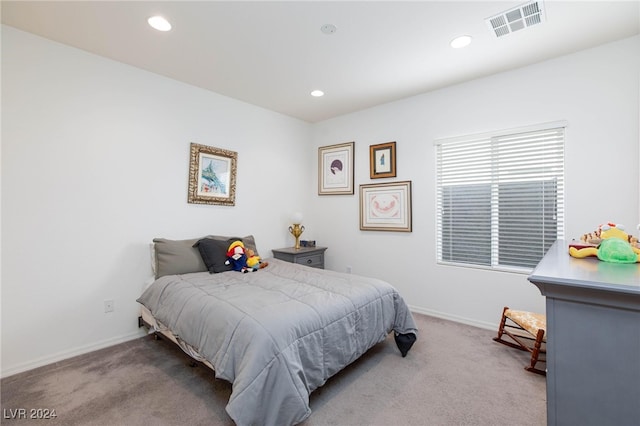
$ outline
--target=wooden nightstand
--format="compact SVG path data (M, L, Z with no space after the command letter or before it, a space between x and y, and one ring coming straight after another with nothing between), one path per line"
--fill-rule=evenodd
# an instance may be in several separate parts
M286 247L288 248L274 249L272 250L274 257L277 259L283 260L291 263L295 263L317 268L324 269L324 253L327 247L301 247L300 249L296 249L293 247Z

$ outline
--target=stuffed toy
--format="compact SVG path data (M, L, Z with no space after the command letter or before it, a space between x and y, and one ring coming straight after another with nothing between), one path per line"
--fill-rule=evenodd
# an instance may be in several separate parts
M246 251L244 245L242 241L237 240L231 243L227 251L227 259L225 264L232 266L232 270L245 273L251 269L247 266L247 258Z
M249 268L253 271L264 268L268 266L268 262L262 262L260 256L255 255L255 253L252 249L246 248L245 251L247 257L247 261L246 263L248 268Z
M244 273L250 272L254 272L267 266L268 266L268 262L262 262L260 257L256 255L253 250L245 247L242 241L236 240L231 243L227 252L227 259L225 263L227 265L231 265L233 270Z
M596 232L599 242L597 246L579 248L571 244L569 248L569 253L572 257L579 258L594 256L602 261L616 263L633 263L640 262L640 250L635 243L636 239L628 235L624 230L623 226L610 223L602 226ZM588 243L595 240L588 241L584 241Z

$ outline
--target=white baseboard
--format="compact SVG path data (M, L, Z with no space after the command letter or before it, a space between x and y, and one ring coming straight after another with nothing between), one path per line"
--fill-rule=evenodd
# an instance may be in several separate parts
M473 326L484 329L493 330L497 330L498 325L497 324L481 321L474 320L469 318L449 314L441 312L423 308L415 306L409 305L409 309L413 312L443 319L461 323Z
M141 329L136 332L107 339L87 345L74 348L43 357L21 364L16 365L1 371L0 377L3 378L40 367L101 349L145 336L146 334L145 329Z

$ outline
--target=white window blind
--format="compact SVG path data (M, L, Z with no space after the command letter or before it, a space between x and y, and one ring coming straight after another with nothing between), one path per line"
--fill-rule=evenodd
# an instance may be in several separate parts
M439 262L474 265L507 269L534 268L554 241L564 236L564 124L554 127L531 128L436 141L437 161L437 253Z

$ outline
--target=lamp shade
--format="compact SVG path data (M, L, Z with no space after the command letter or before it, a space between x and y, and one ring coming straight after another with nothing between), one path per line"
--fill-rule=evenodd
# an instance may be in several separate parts
M298 224L302 223L303 217L302 213L298 212L296 212L292 214L291 219L292 223L297 224Z

